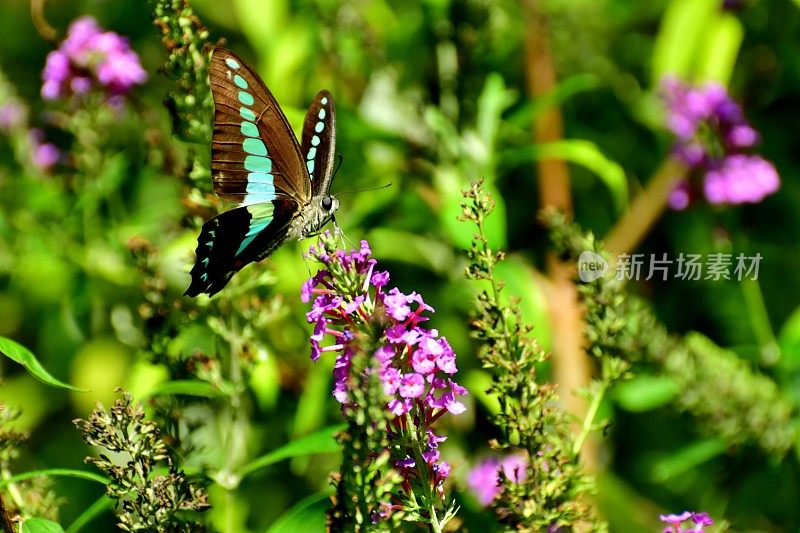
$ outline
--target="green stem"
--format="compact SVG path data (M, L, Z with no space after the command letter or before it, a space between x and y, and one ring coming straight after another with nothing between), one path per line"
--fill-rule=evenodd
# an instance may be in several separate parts
M228 421L224 430L223 444L225 451L225 460L223 468L225 479L225 531L231 533L236 532L235 501L236 497L235 492L241 479L234 473L238 465L237 440L247 423L242 418L241 399L241 383L243 374L238 357L244 343L240 334L240 329L233 315L228 325L229 353L229 378L232 388L228 403L224 409L228 412L224 419Z
M579 455L583 445L592 429L592 426L602 400L608 387L608 381L601 381L599 389L593 398L582 424L581 431L574 443L572 451L574 458Z
M779 355L776 338L770 322L762 291L757 280L750 279L741 282L741 287L745 305L752 328L761 352L761 356L765 363L770 364L775 364Z
M422 454L422 445L416 428L411 417L410 413L406 413L406 420L409 431L418 471L422 480L422 484L426 489L426 501L430 514L429 529L435 533L441 533L443 524L440 524L437 514L435 504L437 497L433 482L429 475L428 466Z

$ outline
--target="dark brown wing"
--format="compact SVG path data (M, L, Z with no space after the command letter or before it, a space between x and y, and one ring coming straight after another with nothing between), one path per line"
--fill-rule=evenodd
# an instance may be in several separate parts
M301 206L311 199L311 191L306 163L291 127L275 99L263 82L237 55L223 48L215 48L212 53L209 74L215 108L214 127L212 143L212 173L215 192L224 199L244 205L266 202L282 197L292 197Z
M301 155L305 158L305 162L311 181L312 196L328 195L333 174L335 155L336 131L336 117L333 96L326 90L322 90L315 97L306 115L302 132Z

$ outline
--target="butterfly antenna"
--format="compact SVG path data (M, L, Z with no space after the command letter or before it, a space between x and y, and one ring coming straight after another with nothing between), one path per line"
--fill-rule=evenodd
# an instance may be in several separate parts
M335 196L340 196L340 195L356 193L374 191L384 189L392 186L394 184L390 181L383 185L375 187L364 188L354 189L338 192Z
M341 154L337 154L337 163L333 173L333 175L331 179L335 178L338 172L342 165L343 161L343 155Z

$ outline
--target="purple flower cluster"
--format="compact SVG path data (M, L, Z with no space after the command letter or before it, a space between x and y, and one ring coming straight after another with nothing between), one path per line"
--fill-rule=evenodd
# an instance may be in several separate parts
M315 325L311 339L311 359L317 361L323 352L335 352L333 396L342 404L348 404L350 397L352 358L363 352L359 345L359 334L375 335L375 327L380 329L380 344L373 354L375 364L371 366L379 376L391 420L390 437L401 440L414 430L423 437L421 458L427 463L428 477L437 491L442 494L442 485L450 472L449 463L440 460L439 445L445 438L435 434L430 426L445 413L460 414L467 408L455 398L468 393L451 378L457 371L455 354L445 338L439 336L437 330L424 328L420 324L429 318L423 314L435 311L415 292L406 295L395 288L385 290L390 278L388 272L375 270L376 262L366 241L361 241L360 250L327 252L323 246L310 248L308 256L322 262L323 268L303 285L302 298L305 303L313 300L312 310L307 313L307 320ZM410 482L418 466L413 451L403 456L394 456L394 465L404 477L406 492L410 491ZM349 290L342 290L342 281L335 276L347 277ZM333 345L321 345L326 336L333 337ZM322 240L330 238L327 231Z
M694 533L703 532L705 526L709 526L715 524L706 512L692 512L686 511L680 514L676 514L660 515L660 520L669 525L664 528L664 533ZM694 525L684 528L682 526L683 522L690 520Z
M684 209L696 198L703 196L711 204L729 204L756 203L779 189L780 181L775 167L762 157L748 153L759 141L759 134L747 122L739 105L731 99L724 87L712 82L701 87L691 87L673 78L666 78L662 84L662 95L666 103L668 127L676 137L675 153L690 168L695 179L685 180L673 191L669 199L670 206L675 209Z
M41 91L42 97L48 100L53 100L76 94L83 94L98 86L111 96L117 96L127 93L136 85L144 83L147 78L147 74L140 64L138 56L130 47L127 39L111 31L102 31L93 17L86 16L73 21L69 28L67 38L63 41L58 49L48 54L42 75L43 83Z
M506 478L516 483L522 483L527 477L528 460L526 455L522 453L514 453L502 459L491 457L485 459L478 463L469 473L467 483L469 488L477 498L481 505L489 506L502 490L499 474L501 469Z

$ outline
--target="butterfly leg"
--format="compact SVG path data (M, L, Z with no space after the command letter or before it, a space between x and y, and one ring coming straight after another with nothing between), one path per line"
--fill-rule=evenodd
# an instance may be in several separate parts
M338 224L335 218L336 217L332 217L332 222L334 226L334 230L335 234L339 235L341 239L341 245L344 249L348 243L352 248L357 250L359 248L344 232Z

